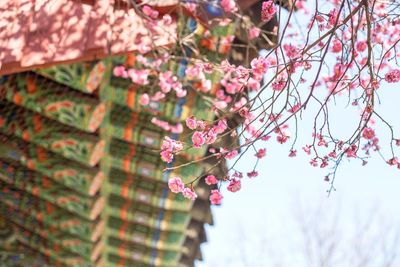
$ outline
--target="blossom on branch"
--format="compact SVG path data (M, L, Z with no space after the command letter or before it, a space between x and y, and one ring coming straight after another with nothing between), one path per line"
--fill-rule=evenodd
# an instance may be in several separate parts
M217 205L221 204L221 202L223 198L222 193L221 195L220 191L215 189L216 190L211 190L211 194L209 199L210 199L211 204Z
M261 16L261 18L263 22L267 22L271 20L274 16L276 12L276 8L274 2L275 1L270 0L268 1L264 1L262 5Z

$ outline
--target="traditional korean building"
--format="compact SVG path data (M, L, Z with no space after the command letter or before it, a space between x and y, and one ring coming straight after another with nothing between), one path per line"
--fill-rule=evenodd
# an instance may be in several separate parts
M196 16L180 7L176 1L144 1L159 12L160 20L163 14L171 14L171 20L149 36L144 20L135 6L124 0L56 0L19 0L0 3L0 254L0 266L119 266L194 266L194 261L202 259L200 245L207 240L203 224L213 224L209 200L210 187L200 179L196 187L198 198L192 201L170 192L166 183L169 177L179 175L189 180L201 176L206 167L216 165L212 160L171 171L164 171L165 163L160 161L159 150L162 138L167 135L175 139L185 140L188 132L178 133L166 132L150 122L155 115L171 123L181 122L191 115L210 121L215 116L192 88L188 88L188 96L184 98L170 96L159 102L153 101L145 108L139 104L139 95L151 89L147 86L137 86L130 81L113 75L112 71L115 66L137 66L142 44L138 39L147 38L156 48L174 49L178 36L184 33L192 33L201 53L213 62L231 56L234 61L248 63L248 58L254 57L259 48L271 46L277 40L271 35L268 41L257 41L250 50L231 49L232 36L236 34L235 44L248 42L238 23L207 28L209 19L224 15L222 11L203 5ZM169 69L179 77L184 77L189 61L177 59L168 61ZM242 1L241 6L254 21L261 22L259 17L255 16L260 1ZM183 163L205 156L206 149L182 153L175 163ZM221 178L227 172L225 162L220 162L213 172ZM221 87L217 75L213 80L211 93ZM262 26L272 30L274 21ZM237 118L231 118L230 125L238 125ZM159 55L149 53L148 58L155 59Z

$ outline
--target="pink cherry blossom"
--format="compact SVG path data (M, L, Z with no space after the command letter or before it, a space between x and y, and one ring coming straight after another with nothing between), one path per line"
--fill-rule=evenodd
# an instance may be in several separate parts
M206 122L202 120L197 120L197 124L200 129L204 130L207 126L207 122Z
M189 188L187 188L187 187L182 190L182 195L186 198L193 200L195 200L197 198L197 194L195 193L193 189Z
M336 151L332 151L327 155L330 157L335 159L336 157L337 159L337 155Z
M225 102L227 101L216 101L213 103L215 107L216 108L220 110L226 109L225 108L229 105Z
M396 146L399 146L400 148L400 139L396 139L395 142Z
M152 123L157 126L161 128L166 131L170 131L171 129L171 127L168 122L161 120L155 117L154 116L151 120L151 124Z
M306 146L302 148L304 152L308 153L307 154L307 155L311 155L311 150L312 146L310 145L306 145Z
M362 134L363 138L367 139L368 140L369 140L375 137L375 131L372 129L368 127L364 129Z
M211 80L207 79L202 79L201 82L200 86L200 90L205 93L209 92L212 88L212 84Z
M192 136L192 139L193 147L198 148L200 148L203 144L204 146L205 141L206 141L203 133L198 131L195 131Z
M258 37L260 33L261 29L260 31L260 28L254 26L250 28L248 32L248 36L249 40L252 40Z
M309 163L310 163L311 166L316 167L318 166L318 163L317 158L312 158L314 159L311 159Z
M385 81L389 83L395 83L400 82L400 70L398 69L394 69L396 70L392 70L387 73L386 73L385 77Z
M323 159L321 165L320 163L320 168L324 168L328 166L328 161L324 159L324 161Z
M260 81L255 79L252 77L250 77L247 84L248 88L252 90L257 91L259 90L261 86Z
M238 154L238 151L237 150L233 150L229 152L225 155L226 160L227 159L231 159L235 158Z
M227 128L227 124L226 119L222 119L218 121L217 126L216 124L213 128L216 134L222 134Z
M209 199L210 199L211 204L216 205L222 204L221 203L221 202L223 198L222 193L221 195L220 191L215 189L216 190L211 190L211 194Z
M213 175L208 175L205 179L205 183L209 185L217 184L218 182L217 178Z
M299 109L300 111L301 105L301 103L298 103L296 104L291 108L287 111L289 112L292 113L296 113Z
M275 1L270 0L268 1L264 1L262 5L261 15L261 19L263 22L267 22L271 20L274 16L276 12L276 8L274 2Z
M356 44L356 48L358 52L362 52L366 50L367 48L367 42L365 41L358 41Z
M170 190L174 193L179 193L183 191L185 187L184 188L184 183L182 181L180 177L173 177L168 180L168 186Z
M342 45L341 41L336 39L336 40L333 41L332 52L335 53L340 53L342 50Z
M295 4L298 9L305 9L306 7L306 0L297 0Z
M260 149L259 149L255 155L256 157L260 159L264 157L265 157L266 153L266 149L264 148Z
M248 178L254 178L258 176L258 172L254 170L252 171L247 173Z
M117 77L121 77L125 78L127 77L127 73L124 66L118 66L114 67L113 71L113 75Z
M229 61L225 59L225 60L222 61L220 65L221 70L225 73L229 73L235 70L235 67L229 63Z
M156 102L164 98L165 98L165 94L161 92L159 92L159 91L155 93L151 98L152 101L156 101Z
M163 141L162 142L161 146L161 150L164 150L173 151L174 147L174 142L176 141L167 136L165 136Z
M161 158L164 162L169 163L171 163L173 159L173 153L171 151L165 150L160 152Z
M291 44L284 44L283 47L285 52L288 57L293 59L298 57L300 52L299 53L299 49L295 46Z
M297 150L290 150L290 152L288 156L291 157L296 157L297 155Z
M165 72L161 72L159 75L159 85L162 92L166 94L166 93L170 92L173 87L173 83L176 81L176 77L174 77L171 71L167 71Z
M205 139L206 144L208 144L209 145L214 143L217 139L217 134L214 130L214 128L213 128L207 132L205 136L206 141Z
M284 134L278 134L276 138L278 143L282 144L286 142L287 142L287 141L289 138L290 137Z
M394 157L390 159L386 162L390 165L397 165L399 162L397 157Z
M224 10L226 12L233 12L237 11L237 8L235 0L221 0L221 6Z
M349 158L357 158L357 147L356 145L352 145L352 146L345 150L346 156Z
M205 63L201 64L202 67L204 72L209 74L213 73L213 68L214 68L213 64L209 63Z
M242 172L235 171L233 175L231 176L238 179L242 179L243 177L243 176Z
M280 91L284 89L286 85L286 80L281 77L279 78L278 78L273 82L271 86L272 86L272 89L276 91Z
M228 190L228 191L232 192L236 192L240 190L241 188L241 181L237 179L234 179L230 181L230 183L227 188Z
M269 64L266 58L262 57L260 57L253 59L251 62L251 66L254 73L261 75L265 74L266 70L267 71Z
M182 142L178 141L174 141L173 145L173 149L174 153L178 152L182 150L183 150L183 146Z
M162 24L165 25L170 25L172 23L172 19L171 15L167 14L165 14L164 16L163 14L162 20Z
M183 132L183 127L181 123L178 123L174 125L170 125L170 130L172 133L179 134Z
M150 103L150 99L149 95L145 93L146 94L142 94L140 97L139 102L140 105L145 106L149 104Z
M267 141L272 137L270 135L265 135L261 137L261 140L263 141Z
M164 162L170 163L173 161L174 153L176 153L182 150L183 149L183 145L182 142L178 141L176 141L166 136L162 142L161 146L161 150L160 154L161 158Z
M147 85L149 82L148 78L149 72L150 71L146 69L142 70L130 69L128 71L128 76L131 78L132 82L141 85Z
M188 79L200 79L204 77L204 75L201 71L201 69L199 65L191 65L186 68L185 73L186 74Z
M175 89L176 95L178 98L182 98L186 96L187 95L187 91L183 89ZM178 85L176 83L175 82L174 86Z
M241 87L242 87L241 84L235 81L233 82L227 82L226 80L222 80L221 83L225 88L226 92L230 94L235 94L240 91Z
M144 6L143 6L142 10L145 15L149 16L149 17L154 19L158 17L158 11L157 11L146 5Z
M196 117L190 116L192 117L188 117L186 120L186 125L189 129L194 130L197 128L197 122L195 118Z
M335 8L331 10L328 16L328 25L331 27L333 27L336 23L338 19L338 13L339 13L337 9Z

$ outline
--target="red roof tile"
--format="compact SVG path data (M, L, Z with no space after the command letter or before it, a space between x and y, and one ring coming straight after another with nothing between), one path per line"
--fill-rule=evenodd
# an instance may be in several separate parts
M92 5L86 4L92 1L50 0L15 0L11 1L0 1L0 50L0 75L53 64L100 58L113 54L137 50L136 38L139 33L143 35L148 34L141 18L135 13L134 9L114 9L114 0L96 0ZM163 27L170 34L163 34L159 36L153 36L155 45L162 46L174 42L176 23Z

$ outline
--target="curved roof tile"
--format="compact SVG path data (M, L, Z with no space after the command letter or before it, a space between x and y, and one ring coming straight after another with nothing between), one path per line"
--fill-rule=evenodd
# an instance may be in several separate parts
M90 6L91 1L51 0L17 0L13 1L0 1L0 12L2 16L0 20L0 75L12 73L34 68L62 63L67 63L104 57L108 55L138 50L138 45L135 41L138 34L146 35L147 31L142 18L135 13L134 9L114 9L114 0L97 0ZM170 34L157 35L152 37L156 46L163 46L174 42L176 23L174 22L169 25L163 26L164 30Z

